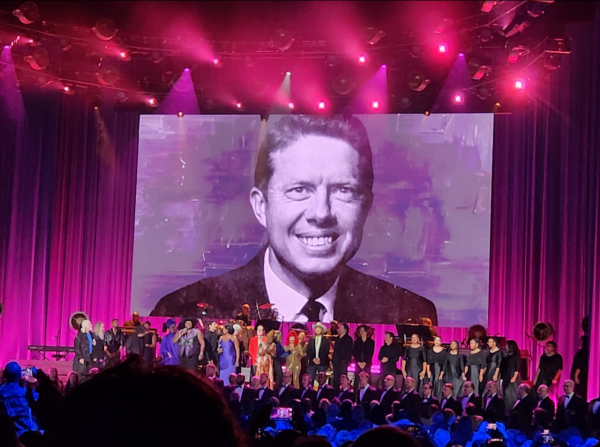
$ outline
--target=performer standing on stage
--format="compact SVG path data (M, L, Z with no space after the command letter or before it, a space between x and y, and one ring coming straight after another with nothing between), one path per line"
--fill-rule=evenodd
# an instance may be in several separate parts
M518 391L521 381L519 370L520 370L521 360L520 351L515 340L510 340L507 342L508 356L503 362L501 370L503 397L507 409L512 409L519 398L518 395ZM529 410L529 418L532 410Z
M145 321L143 325L145 332L143 339L144 344L143 357L145 365L152 368L156 355L156 348L157 338L155 333L150 331L151 325L150 321Z
M347 375L348 367L352 360L353 350L353 341L349 334L349 326L345 323L339 323L337 331L338 333L338 338L335 342L334 350L332 358L333 374L333 390L338 391L340 384L340 377L343 375Z
M372 338L373 330L367 325L363 324L358 327L355 336L356 336L353 348L353 355L356 366L355 378L359 376L360 372L365 371L370 377L371 373L372 360L374 354L375 344Z
M109 367L114 366L120 362L121 350L124 344L124 336L119 326L117 319L113 319L111 323L112 327L104 333L104 340L107 348L106 351L106 366Z
M93 349L92 324L89 320L84 320L81 324L81 328L74 341L75 355L73 361L73 370L77 375L80 382L86 377L90 368L91 360L91 354Z
M440 376L440 380L452 384L452 396L456 399L462 391L465 379L464 370L464 361L463 357L459 352L459 345L458 341L454 340L450 343L450 348L446 357L446 361ZM456 414L460 415L460 412Z
M309 361L308 372L311 378L313 383L317 374L317 373L326 371L329 364L329 340L324 335L328 329L321 323L319 322L312 326L315 336L308 342L307 355Z
M470 351L467 357L465 369L465 376L468 381L472 382L475 393L480 393L480 384L483 383L483 377L486 365L484 352L480 348L480 343L479 339L475 338L469 341Z
M204 336L206 347L205 352L207 362L214 364L219 370L219 335L217 334L217 330L218 326L216 321L212 321L208 326L208 329ZM239 349L239 342L238 344L238 351ZM238 357L238 363L239 361L239 355ZM236 372L235 370L232 372Z
M427 355L427 376L431 385L431 393L438 401L443 398L442 389L444 384L440 377L446 362L447 351L442 345L442 341L441 337L437 336L434 339L434 346L429 351Z
M394 333L387 331L385 333L384 345L380 348L378 358L381 363L380 382L389 389L389 386L385 384L385 378L389 375L393 376L394 380L394 387L397 373L397 363L400 358L400 349L394 343Z
M293 379L292 382L295 388L300 388L300 376L301 360L303 356L303 352L302 348L299 344L298 333L292 330L288 332L284 349L291 354L289 354L286 359L286 370L291 371Z
M256 335L251 338L249 344L248 353L251 359L252 375L261 375L256 372L256 367L258 359L258 353L259 345L265 342L266 338L263 325L257 325L256 328Z
M163 337L160 345L160 349L159 354L161 358L161 365L179 365L179 355L178 348L177 344L173 342L174 337L176 332L176 323L174 319L168 319L166 323L169 333Z
M426 374L427 362L426 364L427 358L425 349L419 340L419 336L416 334L412 334L410 343L405 351L405 354L403 362L403 373L404 377L412 377L415 381L415 388L418 393L421 383Z
M221 367L219 375L220 379L227 380L230 374L236 373L237 367L239 366L240 354L239 341L234 335L234 329L232 325L225 325L225 333L219 338L218 343L220 353L218 363ZM208 345L206 349L210 349Z
M235 320L238 321L242 321L245 327L246 326L250 326L251 322L250 305L246 303L247 304L243 304L242 308L242 312L236 315Z
M197 374L198 370L198 366L204 355L205 343L203 335L198 329L194 328L195 324L195 320L187 318L183 322L184 328L179 331L173 338L173 342L179 344L179 360L181 366L190 370Z
M489 351L486 357L486 364L484 372L484 380L482 385L486 387L485 391L487 392L487 383L491 381L497 385L500 377L500 371L502 360L502 354L498 346L498 340L494 337L490 337L488 340ZM482 396L486 396L485 394Z
M544 354L542 354L539 360L538 367L534 381L535 386L536 388L543 384L548 386L550 397L556 399L557 388L563 368L563 357L557 353L557 344L553 341L548 341L544 349Z
M106 346L104 339L104 324L100 322L97 322L94 327L93 338L93 347L91 355L91 362L90 369L95 368L102 369L104 365L104 361Z

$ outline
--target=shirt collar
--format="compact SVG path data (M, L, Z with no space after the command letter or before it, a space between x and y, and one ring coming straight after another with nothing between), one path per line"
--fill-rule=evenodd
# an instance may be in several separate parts
M264 275L266 288L269 299L277 303L278 315L287 322L297 321L300 322L308 321L304 315L297 316L308 301L308 298L299 293L288 285L277 276L270 266L269 257L271 250L269 246L265 251L264 264ZM333 309L337 294L337 289L339 281L339 276L330 289L322 296L315 300L324 306L326 312L324 316L321 320L324 323L329 323L334 319Z

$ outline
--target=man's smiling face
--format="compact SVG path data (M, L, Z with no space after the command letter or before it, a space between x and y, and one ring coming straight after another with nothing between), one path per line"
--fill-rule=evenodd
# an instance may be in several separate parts
M285 149L271 154L273 174L268 183L266 193L256 188L251 193L252 203L258 220L267 230L270 244L279 262L288 270L299 277L312 278L327 274L344 264L354 256L361 244L363 227L372 202L372 194L361 182L361 169L358 152L341 139L322 136L310 135L301 138Z

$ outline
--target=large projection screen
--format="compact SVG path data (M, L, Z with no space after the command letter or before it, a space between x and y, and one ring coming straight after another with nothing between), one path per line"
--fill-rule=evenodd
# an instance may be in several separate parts
M195 316L200 311L209 318L232 318L246 301L254 308L272 302L281 321L303 321L296 313L303 300L320 302L320 317L355 323L400 323L437 314L438 327L467 327L475 323L486 325L488 304L493 133L493 114L371 115L355 115L351 121L366 130L372 154L372 201L364 181L368 168L367 156L342 138L304 131L271 154L269 160L272 176L251 202L260 145L282 119L328 127L325 117L273 115L265 124L257 115L143 115L140 120L131 309L143 315ZM264 210L266 222L260 223L260 210ZM291 179L299 185L284 184ZM356 181L355 186L341 183Z

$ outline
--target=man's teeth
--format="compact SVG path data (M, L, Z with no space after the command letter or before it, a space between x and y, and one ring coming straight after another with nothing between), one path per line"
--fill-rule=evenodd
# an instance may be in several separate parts
M333 238L331 237L299 237L299 238L305 245L310 246L322 246L331 244L333 242Z

